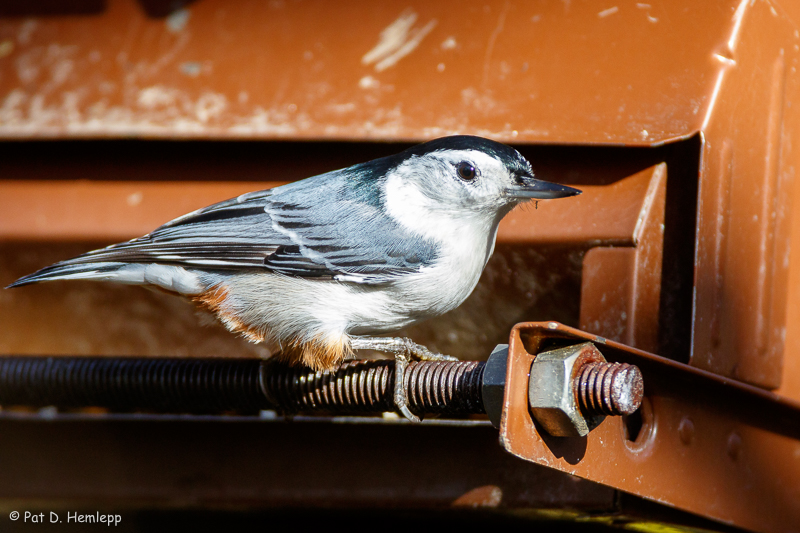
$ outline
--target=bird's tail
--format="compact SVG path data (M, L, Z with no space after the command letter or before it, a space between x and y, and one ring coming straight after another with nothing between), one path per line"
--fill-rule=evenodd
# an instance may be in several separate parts
M165 290L185 295L197 295L221 281L223 276L211 273L204 274L178 266L153 263L99 262L87 262L82 256L77 258L57 263L21 278L5 288L10 288L47 281L62 280L80 280L111 281L116 283L142 285L153 285Z
M88 280L125 282L125 277L131 277L124 274L125 263L112 262L102 263L74 263L69 260L51 265L18 279L5 288L12 288L46 281L61 280ZM137 283L132 280L128 283Z

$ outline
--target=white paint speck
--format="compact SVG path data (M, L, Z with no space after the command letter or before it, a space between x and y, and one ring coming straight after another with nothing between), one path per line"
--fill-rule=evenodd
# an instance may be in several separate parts
M715 53L714 56L716 59L723 63L731 66L736 64L735 60L718 53Z
M166 18L165 23L168 30L172 33L180 33L186 26L190 17L190 10L182 8L173 12Z
M331 111L338 114L346 114L351 112L356 109L356 104L352 102L346 102L348 103L331 104L326 107Z
M443 63L439 63L437 66L437 71L440 72L440 73L445 71L445 64Z
M457 42L455 38L456 37L450 36L441 43L441 48L444 50L451 50L456 48L457 46Z
M178 94L176 90L157 85L140 90L138 94L137 102L139 106L148 109L153 109L157 107L168 106L175 104Z
M600 18L604 18L618 12L619 8L615 6L610 8L609 8L598 13L598 17Z
M181 72L186 75L191 77L195 77L199 76L202 71L202 64L199 62L184 62L179 67Z
M647 130L645 129L644 128L641 132L642 137L644 138L648 137L649 134Z
M227 108L227 100L223 94L210 92L205 92L198 100L195 105L195 113L198 120L202 123L206 123L209 119L214 118L221 114Z
M359 81L359 87L363 89L374 89L380 87L380 82L376 79L369 75L362 77Z
M139 191L131 194L126 198L126 201L129 206L134 207L140 205L143 199L143 193Z

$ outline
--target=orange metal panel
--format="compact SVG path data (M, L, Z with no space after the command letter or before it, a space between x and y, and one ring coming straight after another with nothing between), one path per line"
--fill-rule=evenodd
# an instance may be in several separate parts
M616 184L619 198L628 196L626 206L638 209L631 233L631 244L634 249L603 245L590 249L584 257L583 266L580 319L580 329L648 351L655 352L659 350L659 308L662 285L662 270L665 203L667 179L665 163L641 172ZM639 198L635 199L622 193L621 183L638 181L647 184L646 192ZM595 213L603 213L602 208L590 211L582 220L593 220ZM623 211L611 208L613 213Z
M174 218L211 204L251 191L279 186L281 182L159 182L12 180L0 180L0 240L7 239L50 241L57 240L91 240L117 242L141 236Z
M553 323L529 323L517 325L511 333L503 415L500 430L500 441L508 451L519 457L662 503L747 529L770 532L795 531L800 519L800 464L794 458L800 455L800 426L797 415L800 405L753 387ZM586 437L550 437L532 419L528 406L528 377L534 356L552 344L556 345L592 341L608 360L638 365L643 372L645 384L645 399L637 427L621 417L608 417Z
M713 104L702 124L704 142L699 187L695 274L694 344L691 360L692 365L768 388L781 386L785 336L797 333L787 330L786 314L793 182L799 153L792 140L800 133L800 115L792 104L798 94L796 42L798 32L790 23L781 20L773 6L765 2L743 3L737 25L731 37L715 54L722 67L718 73ZM786 357L800 357L795 351Z
M420 139L462 131L520 142L653 144L690 136L703 128L705 118L713 110L718 75L729 68L722 47L737 35L749 3L732 0L707 3L683 1L599 5L593 2L406 2L279 2L203 0L169 13L147 12L147 2L120 0L93 4L89 10L67 3L49 17L37 16L36 3L16 5L15 17L0 18L0 135L7 138L120 136L234 138ZM758 3L783 21L787 17L764 2Z
M187 182L0 180L0 240L125 240L143 235L171 219L200 208L247 192L279 186L282 182ZM582 185L583 194L559 203L544 201L515 210L501 224L498 236L500 242L589 246L598 244L624 246L634 246L637 225L650 183L650 172L643 172L608 186Z

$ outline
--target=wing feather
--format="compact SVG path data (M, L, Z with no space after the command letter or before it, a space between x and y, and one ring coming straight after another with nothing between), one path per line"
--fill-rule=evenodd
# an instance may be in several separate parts
M411 236L383 213L375 184L364 183L364 176L357 166L272 189L249 193L190 213L167 223L143 237L90 252L48 268L57 273L59 265L67 268L89 263L162 263L209 270L267 270L287 275L322 279L337 279L362 283L382 283L419 269L434 260L437 251L432 243Z

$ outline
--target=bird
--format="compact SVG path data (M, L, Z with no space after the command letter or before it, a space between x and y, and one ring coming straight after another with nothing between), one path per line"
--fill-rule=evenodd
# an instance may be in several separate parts
M402 378L410 360L452 360L406 338L386 337L400 329L458 308L474 289L494 249L499 221L521 203L578 195L581 190L535 178L531 163L512 147L480 136L456 135L431 140L392 155L265 190L246 193L178 217L146 235L53 264L13 282L7 289L52 280L94 280L149 286L186 297L215 314L228 329L254 342L262 342L276 358L317 371L333 370L355 351L372 350L395 356L394 400L397 409L410 421L421 419L409 409Z

